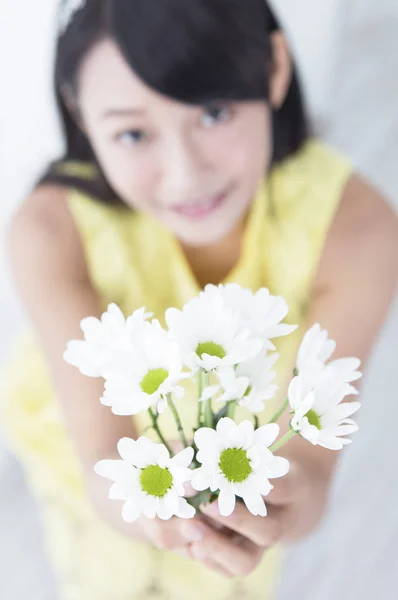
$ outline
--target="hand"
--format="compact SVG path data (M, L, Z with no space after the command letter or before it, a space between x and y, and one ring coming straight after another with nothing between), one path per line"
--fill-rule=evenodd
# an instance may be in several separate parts
M210 522L224 526L226 530L218 533L216 537L212 534L205 537L203 541L192 544L190 550L193 556L206 563L211 563L219 566L231 576L247 575L255 569L261 560L266 549L280 542L291 542L299 539L312 530L319 522L324 512L327 497L329 477L316 463L291 460L291 471L284 477L274 481L274 490L265 498L269 514L265 517L254 517L241 502L237 502L234 513L228 517L219 516L217 502L202 508L203 513L208 516Z
M135 523L127 523L123 521L121 515L123 502L114 500L110 501L108 497L109 482L92 473L86 476L86 481L92 504L102 521L114 529L131 539L142 542L146 542L163 551L172 551L191 559L197 559L190 551L191 546L208 540L210 544L221 544L224 536L216 530L223 529L218 523L198 514L194 518L186 520L174 517L168 521L163 521L157 518L151 520L142 515ZM204 558L200 560L209 567L226 576L230 576L229 572L225 571L221 565L211 559ZM188 490L186 496L190 495ZM192 495L197 492L192 491Z
M93 507L103 522L124 535L136 541L147 542L163 551L172 551L189 558L194 558L190 551L191 545L203 541L207 536L214 543L219 543L217 531L224 527L214 522L199 514L192 519L185 520L174 517L168 521L163 521L157 518L149 519L143 516L133 523L125 523L121 516L123 501L109 500L108 495L110 482L100 477L94 472L93 468L85 469L85 482ZM222 567L209 559L202 561L208 566L225 575L230 575ZM178 441L169 443L175 453L182 449L182 444ZM196 491L186 484L186 497L196 495ZM116 454L110 458L120 459L120 455Z

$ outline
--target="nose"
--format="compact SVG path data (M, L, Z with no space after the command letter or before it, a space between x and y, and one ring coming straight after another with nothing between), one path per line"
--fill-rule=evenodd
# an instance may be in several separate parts
M163 149L162 192L163 201L169 205L184 203L191 197L197 196L201 191L200 182L203 178L206 167L205 161L198 147L192 139L179 135L175 135L167 141Z

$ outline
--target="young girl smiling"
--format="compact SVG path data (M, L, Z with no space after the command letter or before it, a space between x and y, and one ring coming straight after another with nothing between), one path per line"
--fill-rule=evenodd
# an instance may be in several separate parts
M10 230L10 254L16 282L34 327L18 342L6 369L2 411L8 437L25 466L32 489L43 505L48 543L64 600L200 599L265 599L273 589L279 562L279 543L300 538L318 524L323 512L337 455L296 439L282 452L291 461L291 471L267 498L268 517L254 517L241 506L227 519L215 515L165 522L143 518L133 525L121 521L119 504L106 499L107 484L93 473L94 462L113 453L120 437L138 437L146 425L139 418L115 417L99 403L104 383L84 377L61 359L68 340L80 338L79 321L89 315L98 315L113 301L127 314L144 305L159 317L170 306L180 307L208 283L235 282L254 291L262 287L286 298L290 308L288 322L300 324L296 333L277 342L280 357L278 377L282 394L303 332L318 320L336 341L339 355L367 358L393 296L398 270L398 228L395 214L375 190L354 173L348 160L310 137L297 75L283 32L265 0L87 0L62 3L55 72L56 92L66 138L65 155L51 165L13 219ZM185 424L195 418L195 405L185 398L179 407ZM165 414L163 430L175 438L175 430Z

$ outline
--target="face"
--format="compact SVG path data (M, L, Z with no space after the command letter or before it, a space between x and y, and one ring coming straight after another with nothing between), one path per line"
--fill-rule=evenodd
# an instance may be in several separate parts
M219 242L244 219L257 188L264 177L271 158L270 112L265 102L224 103L219 102L206 106L192 106L183 104L163 96L151 89L131 71L113 42L106 40L98 44L85 59L80 72L78 102L83 125L102 168L111 186L127 204L158 219L184 243L193 246L201 246Z

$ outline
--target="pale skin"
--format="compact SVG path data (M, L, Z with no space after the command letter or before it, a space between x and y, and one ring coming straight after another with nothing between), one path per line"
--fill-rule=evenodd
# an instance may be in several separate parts
M91 283L79 234L68 208L65 191L55 186L42 186L27 199L14 218L9 231L10 254L16 284L37 331L70 433L83 466L88 491L101 518L133 539L145 539L161 549L180 552L229 577L248 574L257 566L267 548L279 542L301 539L318 524L326 504L330 482L338 454L316 447L296 437L280 453L291 461L291 472L275 483L275 488L267 499L268 517L254 517L240 504L229 519L210 514L187 521L173 519L168 522L143 519L129 525L120 520L121 504L107 499L109 484L92 473L95 461L114 455L118 439L140 435L130 418L117 417L98 402L104 382L87 378L61 360L68 340L81 338L79 323L86 315L100 315L100 300ZM239 257L246 215L256 188L268 166L272 150L269 132L269 106L264 102L249 102L211 112L200 107L184 106L147 88L130 70L111 41L103 41L86 58L81 68L79 97L67 100L91 142L109 181L127 204L156 216L174 232L199 283L218 282L229 272ZM365 365L394 295L398 276L398 217L378 192L356 174L352 176L344 190L337 214L329 233L312 290L308 326L319 321L337 343L337 356L359 356ZM193 204L201 198L227 188L231 195L215 217L198 227L171 209L176 205ZM271 83L271 104L277 109L286 94L291 68L287 47L281 34L274 34L275 69ZM279 423L285 431L289 422L285 416Z

